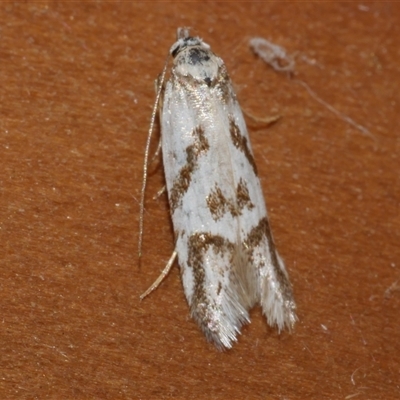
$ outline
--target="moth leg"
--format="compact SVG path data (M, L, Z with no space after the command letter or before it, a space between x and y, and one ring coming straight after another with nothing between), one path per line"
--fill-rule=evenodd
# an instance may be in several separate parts
M140 296L140 300L142 300L146 297L159 286L164 279L168 274L177 256L177 252L175 249L164 269L154 283Z
M153 196L153 200L157 200L166 190L166 185L165 185L155 194L157 195Z
M161 138L160 138L157 148L154 154L149 163L150 166L159 155L161 150L162 144Z

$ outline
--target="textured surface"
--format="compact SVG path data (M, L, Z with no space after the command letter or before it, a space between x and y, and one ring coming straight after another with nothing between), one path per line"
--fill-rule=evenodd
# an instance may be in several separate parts
M400 347L400 314L399 120L400 8L394 4L353 4L331 5L305 4L140 4L97 2L86 6L79 3L0 5L0 166L0 310L0 394L6 399L87 398L115 399L132 398L198 398L345 399L395 399L399 397ZM173 235L165 196L154 202L151 197L163 184L163 170L154 164L149 183L142 268L137 267L138 203L145 141L154 97L154 79L160 71L179 25L193 26L193 33L203 37L227 65L243 110L260 119L279 113L282 119L267 129L256 123L250 134L277 246L287 265L293 285L300 321L292 335L268 328L259 309L255 309L234 350L220 354L205 339L189 316L177 267L151 296L140 304L138 297L157 277L173 250ZM322 99L370 130L373 138L361 133L310 97L304 87L273 71L251 53L246 43L251 36L262 36L297 54L297 73Z

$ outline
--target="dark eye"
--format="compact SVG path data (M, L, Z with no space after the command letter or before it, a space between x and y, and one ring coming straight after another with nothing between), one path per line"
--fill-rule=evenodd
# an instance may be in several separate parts
M171 54L174 59L178 53L185 47L187 46L185 45L183 46L178 46L173 50Z

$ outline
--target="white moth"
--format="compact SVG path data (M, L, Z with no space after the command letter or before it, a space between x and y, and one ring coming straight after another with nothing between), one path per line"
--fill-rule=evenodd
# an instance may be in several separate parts
M249 311L255 304L260 304L269 324L278 326L279 331L285 327L291 329L297 319L295 312L296 308L289 279L283 262L276 251L270 228L261 187L244 119L224 63L210 50L210 46L197 37L190 37L187 29L178 29L178 40L169 50L174 62L169 77L163 87L164 70L156 103L160 103L161 143L167 189L176 242L174 253L162 275L142 297L144 297L158 285L168 272L177 255L179 262L184 290L191 314L205 334L206 338L220 349L231 348L241 330L242 325L250 322ZM148 151L147 146L142 200L146 183ZM149 133L153 130L155 111ZM143 228L143 212L141 218L141 235Z

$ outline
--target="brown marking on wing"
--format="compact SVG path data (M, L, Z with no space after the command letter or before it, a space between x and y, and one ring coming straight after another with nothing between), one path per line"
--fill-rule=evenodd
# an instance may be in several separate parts
M256 176L258 175L257 169L254 158L250 149L249 145L245 136L241 135L240 130L238 126L232 117L229 117L230 131L232 141L234 146L243 152L249 163L251 165Z
M243 210L246 207L250 210L254 208L254 204L251 201L248 189L245 181L241 178L237 187L236 191L237 205L239 209L239 210Z
M256 226L252 228L245 241L244 240L245 246L252 254L255 248L261 244L262 240L267 239L271 261L272 264L277 266L278 262L275 250L275 246L270 233L268 235L267 231L269 230L269 223L267 217L263 217Z
M225 65L223 65L219 68L218 79L213 82L213 86L214 86L220 99L223 104L228 104L233 101L236 101L236 96L232 88L232 85L228 74Z
M205 327L212 332L216 332L217 328L216 321L212 320L218 305L216 304L210 304L207 295L205 284L205 279L204 256L209 248L212 247L215 254L220 255L226 253L230 255L229 264L231 264L233 260L234 245L229 241L218 235L213 235L209 233L196 233L191 235L188 241L188 266L193 269L194 281L194 289L191 307L192 314L196 316L200 325ZM220 265L219 269L229 268L230 265ZM221 287L216 289L220 291Z
M220 219L229 211L234 218L241 215L244 208L246 207L251 210L255 206L251 201L246 183L241 178L236 189L236 199L227 199L224 195L221 189L218 185L215 185L215 189L211 190L210 194L207 196L206 201L211 214L214 220L216 221Z
M206 199L207 205L214 220L218 220L223 217L226 212L228 205L228 200L224 196L221 189L216 185L215 189L210 192Z
M281 289L283 297L287 299L292 297L292 292L290 284L288 279L284 272L280 267L277 254L276 248L273 239L268 219L266 216L259 221L258 225L253 228L248 235L244 243L246 247L250 253L250 257L253 263L253 258L252 254L255 248L260 245L261 241L265 239L267 240L271 263L273 265L279 285ZM264 266L259 264L258 268L262 268Z
M204 130L200 125L193 130L192 134L194 138L194 143L190 145L186 148L186 165L181 168L177 177L174 181L173 186L171 190L169 199L171 211L172 214L179 205L183 196L187 191L191 182L193 173L197 167L199 157L201 153L207 151L209 148L209 144L207 139L204 134Z

